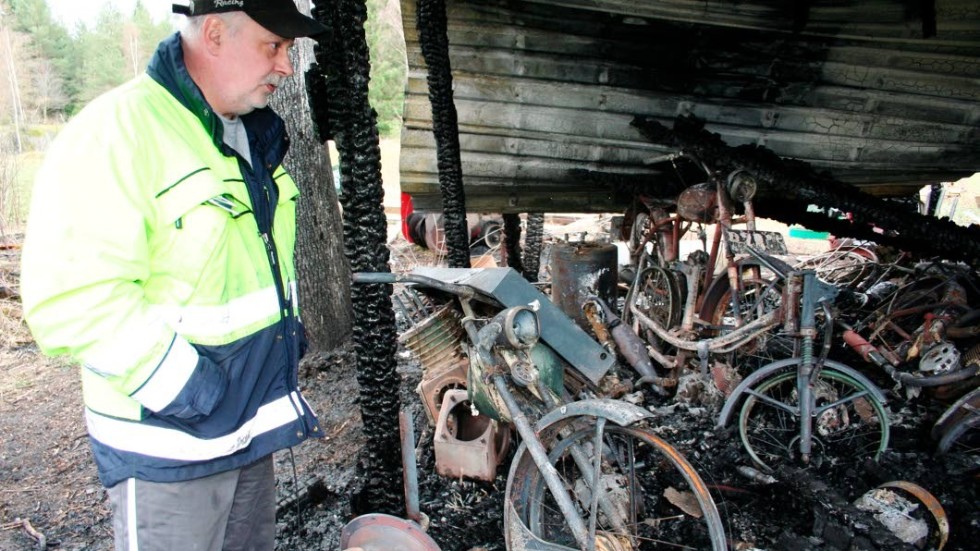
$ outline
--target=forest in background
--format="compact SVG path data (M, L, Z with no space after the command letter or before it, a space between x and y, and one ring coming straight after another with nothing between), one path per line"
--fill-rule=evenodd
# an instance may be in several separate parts
M105 4L92 27L81 24L70 30L54 18L45 0L0 0L0 243L10 234L21 230L26 217L32 180L45 149L60 127L92 99L142 73L159 41L175 31L170 20L154 21L142 1L137 1L132 13L123 13L112 4ZM378 114L379 131L383 137L396 137L400 131L404 84L407 72L399 2L395 0L366 0L369 16L366 33L372 56L370 100Z

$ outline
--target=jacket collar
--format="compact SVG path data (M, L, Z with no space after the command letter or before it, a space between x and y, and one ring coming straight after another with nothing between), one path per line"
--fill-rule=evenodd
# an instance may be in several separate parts
M147 68L147 74L155 81L165 88L179 102L199 119L205 129L210 135L215 146L226 155L231 156L236 153L223 143L223 126L219 118L208 103L197 85L192 79L186 67L179 33L175 33L161 42ZM288 139L283 121L275 112L266 107L254 111L241 117L247 132L253 156L253 162L258 161L267 166L276 167L282 162L288 148Z

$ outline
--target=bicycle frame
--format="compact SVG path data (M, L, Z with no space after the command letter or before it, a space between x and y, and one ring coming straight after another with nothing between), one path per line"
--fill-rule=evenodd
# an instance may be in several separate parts
M705 319L705 299L721 279L727 279L730 303L734 312L741 312L745 278L755 281L761 281L761 268L750 265L746 268L737 260L736 250L744 250L747 244L730 239L735 224L746 224L745 235L751 243L756 240L755 214L751 199L754 192L754 182L741 171L732 172L726 180L697 158L683 153L663 157L657 161L690 160L704 172L713 191L713 200L708 204L703 203L707 196L700 191L685 198L685 194L698 186L693 186L684 191L678 199L677 213L669 214L651 204L645 204L651 215L637 216L637 222L648 226L640 237L635 258L638 273L627 297L623 318L637 329L647 329L663 341L678 349L679 353L671 358L651 342L651 356L667 369L677 370L687 362L688 352L697 353L703 373L707 368L707 356L714 353L727 353L770 330L780 321L777 313L763 311L757 304L758 315L750 321L735 317L735 330L723 335L706 338L695 331L697 326L711 326ZM657 269L665 271L663 278L670 280L676 273L687 290L679 324L672 323L668 326L649 316L638 306L638 298L647 276ZM680 239L695 221L716 223L706 266L678 260ZM723 240L725 244L726 267L724 273L716 275L712 268L717 264ZM735 217L734 206L739 201L744 211L741 217ZM675 296L671 288L666 290L672 306Z

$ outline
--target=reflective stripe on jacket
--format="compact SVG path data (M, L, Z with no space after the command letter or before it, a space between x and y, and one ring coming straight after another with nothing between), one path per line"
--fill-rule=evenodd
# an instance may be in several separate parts
M23 256L22 289L25 317L40 347L49 354L69 354L81 364L87 423L102 482L108 487L130 476L155 481L185 480L237 468L320 432L315 416L298 392L296 371L303 334L297 316L292 252L295 240L297 186L280 166L287 144L282 120L267 108L243 116L252 152L251 166L221 142L222 126L185 71L178 34L161 43L147 73L95 100L70 122L51 145L36 181Z

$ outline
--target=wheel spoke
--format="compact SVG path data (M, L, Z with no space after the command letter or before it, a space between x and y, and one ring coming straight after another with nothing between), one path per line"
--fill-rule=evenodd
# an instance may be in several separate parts
M603 436L606 420L600 417L596 423L593 451L592 492L592 497L589 512L589 551L594 551L595 547L596 525L597 523L599 499L604 492L604 485L601 472L602 462Z
M726 541L720 517L706 488L683 457L646 428L640 429L597 422L593 419L591 427L569 421L563 425L567 428L542 433L542 443L549 451L549 458L561 475L563 484L569 491L583 520L587 517L588 535L587 549L600 547L599 540L615 538L629 549L668 546L681 549L724 549ZM526 453L515 459L508 497L519 520L537 537L548 542L580 548L536 467ZM695 495L700 512L697 517L683 513L663 495L667 488ZM573 456L577 453L587 457L587 462Z
M814 429L811 442L813 453L838 463L860 460L870 455L876 458L888 443L888 419L883 407L870 390L844 373L825 369L812 387L817 405L813 413ZM771 470L774 465L796 456L795 451L799 447L800 429L798 408L787 408L785 402L798 403L795 371L778 373L757 383L742 406L739 419L739 429L743 444L754 462L765 469Z

